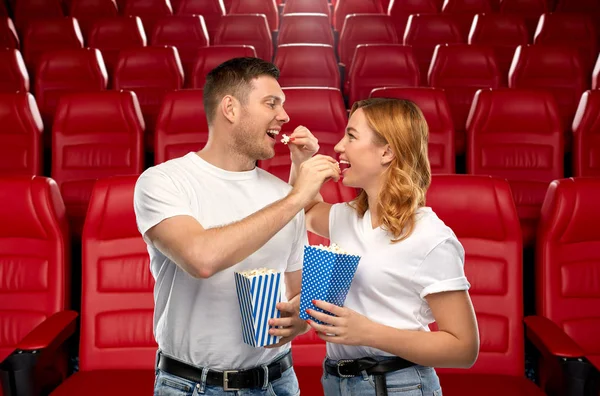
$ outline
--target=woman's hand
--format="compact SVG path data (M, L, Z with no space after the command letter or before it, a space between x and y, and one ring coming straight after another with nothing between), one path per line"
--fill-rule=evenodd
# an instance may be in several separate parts
M308 308L306 313L326 324L321 325L311 320L307 321L321 339L327 342L348 345L356 345L369 346L368 338L373 332L376 324L364 316L346 307L339 307L333 304L318 300L312 301L315 306L333 314L334 316L319 312Z

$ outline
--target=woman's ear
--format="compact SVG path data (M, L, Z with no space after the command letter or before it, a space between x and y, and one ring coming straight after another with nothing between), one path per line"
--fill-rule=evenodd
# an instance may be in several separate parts
M389 144L386 144L381 158L381 165L388 165L395 157L395 155L392 150Z
M220 110L223 115L230 123L234 123L238 113L238 102L234 97L230 95L226 95L222 100L220 104Z

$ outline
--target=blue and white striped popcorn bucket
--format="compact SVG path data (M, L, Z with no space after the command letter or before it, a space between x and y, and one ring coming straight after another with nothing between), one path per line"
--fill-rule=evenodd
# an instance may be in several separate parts
M312 300L322 300L339 306L343 306L361 257L345 253L333 243L331 247L315 246L304 246L304 260L302 274L302 280L299 317L304 320L310 319L318 324L323 323L306 313L306 308L321 312L325 312L313 304Z
M276 309L276 305L281 299L281 273L270 270L252 270L254 271L235 272L235 282L242 320L243 336L244 343L256 347L260 347L275 344L282 338L268 334L270 328L268 321L273 318L280 318L280 311Z

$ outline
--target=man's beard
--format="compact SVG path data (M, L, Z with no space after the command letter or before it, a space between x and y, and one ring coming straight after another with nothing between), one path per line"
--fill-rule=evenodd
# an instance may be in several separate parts
M256 131L260 128L250 120L250 115L246 114L248 121L241 124L239 128L234 133L234 150L241 155L254 161L270 159L274 156L275 152L273 148L265 142L265 138L267 127L262 131L262 135Z

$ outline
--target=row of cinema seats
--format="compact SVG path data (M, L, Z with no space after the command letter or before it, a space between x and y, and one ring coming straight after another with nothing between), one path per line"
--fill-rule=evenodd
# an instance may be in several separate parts
M573 140L572 170L574 176L600 176L600 165L597 158L600 147L599 133L600 90L587 91L582 95L573 126L573 134L565 136L558 105L553 95L545 91L500 88L479 90L474 97L464 139L466 150L466 174L498 176L509 180L523 228L525 246L532 246L540 210L549 182L565 176L564 169L572 167L564 162L565 140ZM50 176L57 182L66 205L72 232L80 236L92 187L96 179L121 174L140 174L144 168L144 140L151 138L155 149L155 162L160 163L200 149L207 141L208 129L202 106L202 90L180 90L167 93L158 114L155 135L149 137L134 93L127 91L114 91L64 95L60 101L51 133L52 152ZM41 123L33 98L28 93L0 94L0 119L6 134L0 147L0 168L4 174L41 174ZM347 114L340 91L333 88L283 88L286 98L285 108L291 120L281 132L290 134L299 124L308 127L320 141L321 153L335 157L334 146L342 138L347 122ZM457 135L452 123L451 109L446 98L448 93L438 88L376 88L370 95L412 99L422 109L430 129L429 156L433 174L454 173ZM287 181L290 162L287 147L278 143L275 158L259 162L261 167Z
M74 333L79 315L80 370L64 380L51 395L146 395L152 393L156 347L152 332L153 279L150 273L146 245L137 231L132 204L136 175L101 179L95 183L83 233L81 313L69 311L70 300L80 296L68 296L70 277L69 242L65 209L57 184L51 179L38 176L0 179L0 250L1 260L0 339L0 376L5 396L15 395L13 387L29 383L52 386L63 379L66 368L62 359L65 340ZM466 251L465 271L472 286L470 292L478 319L481 342L479 358L471 370L439 369L444 395L533 396L547 394L584 395L582 382L576 380L584 374L597 375L600 364L600 345L597 337L600 288L595 280L600 258L599 212L596 203L600 190L600 178L575 178L555 180L545 196L538 233L536 272L537 315L523 318L521 234L518 218L509 183L500 178L468 175L436 175L427 196L428 205L453 229ZM310 396L322 394L319 378L326 346L312 332L293 341L292 348L302 393ZM542 354L539 387L523 376L525 332ZM26 370L37 363L44 366L36 371ZM329 181L323 189L335 189L336 185Z

